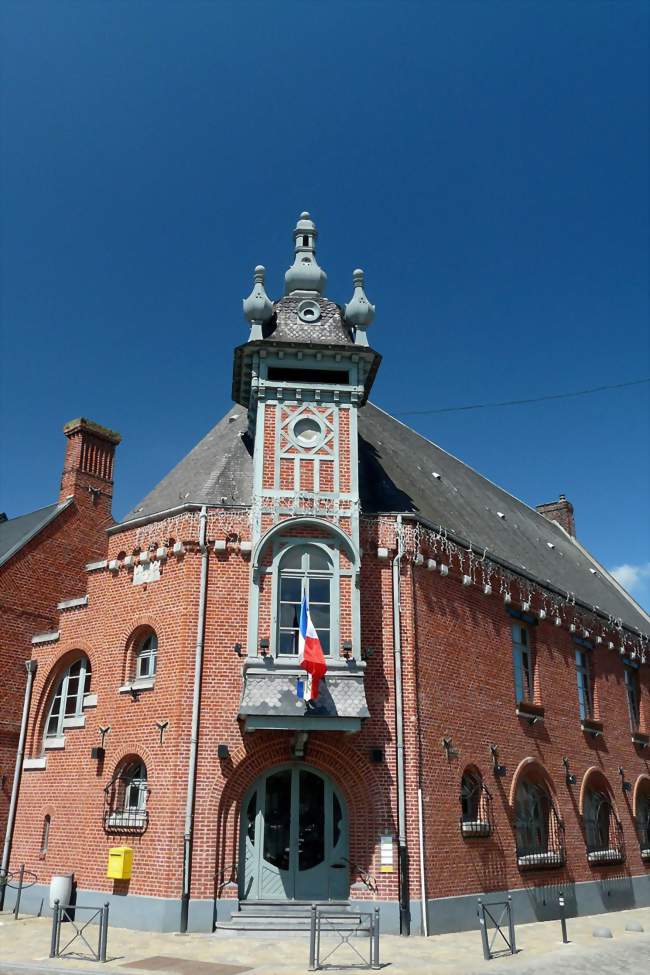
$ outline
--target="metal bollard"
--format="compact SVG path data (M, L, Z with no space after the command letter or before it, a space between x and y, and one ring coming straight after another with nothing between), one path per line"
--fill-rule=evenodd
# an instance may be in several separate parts
M310 919L310 936L309 959L309 970L314 971L316 967L316 904L311 904Z
M108 928L109 903L105 902L101 912L100 927L99 958L100 962L106 962L107 936Z
M380 969L379 956L379 940L380 918L380 909L376 907L374 910L372 933L372 945L371 958L372 956L371 967L374 969Z
M17 891L16 896L16 900L14 910L14 919L17 920L18 918L24 878L25 867L24 863L20 865L19 872L19 878Z
M509 894L507 898L508 906L509 938L511 954L516 954L515 929L512 905L512 899Z
M482 901L481 898L478 898L478 908L477 915L479 918L484 958L486 960L490 960L491 956L489 946L488 937Z
M562 933L562 940L564 944L569 943L567 932L565 909L565 902L564 893L560 891L559 898L560 917Z
M54 901L53 915L53 919L51 937L50 953L49 957L52 958L56 957L57 953L57 932L59 921L59 901L58 899Z

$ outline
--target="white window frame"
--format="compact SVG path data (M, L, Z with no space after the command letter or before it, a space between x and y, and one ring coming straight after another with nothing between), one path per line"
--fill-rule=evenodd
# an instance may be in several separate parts
M55 691L50 700L44 731L44 741L63 738L66 727L77 727L81 726L80 720L83 716L83 708L84 696L89 692L91 676L91 667L88 659L85 655L77 658L70 663L58 680ZM72 669L78 662L80 666L79 677L76 693L73 713L66 714L70 678ZM59 702L56 727L50 728L53 717L54 705Z
M299 660L297 654L280 654L280 578L283 573L288 577L292 575L302 580L301 591L301 600L303 592L306 578L328 579L330 584L330 598L329 605L330 611L329 626L330 648L326 657L328 661L340 658L339 632L340 578L342 574L340 570L340 555L338 547L319 539L309 537L303 538L279 538L275 546L273 565L271 648L273 655L286 662ZM304 569L288 570L282 573L282 562L285 557L293 548L305 549L314 547L320 549L330 562L331 569L306 571Z
M154 680L156 675L157 667L158 642L156 632L150 632L139 642L135 662L135 681L146 680ZM146 660L147 666L147 673L142 673L143 664Z

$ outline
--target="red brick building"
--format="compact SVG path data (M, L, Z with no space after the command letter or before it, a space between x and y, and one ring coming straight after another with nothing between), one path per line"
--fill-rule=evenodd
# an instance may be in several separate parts
M67 445L58 501L42 509L12 519L0 514L0 671L2 678L0 693L0 841L4 839L13 781L26 682L25 662L31 660L34 634L55 631L60 609L59 605L85 591L86 563L103 556L106 548L106 530L114 523L111 515L113 454L120 439L118 435L84 419L78 419L65 425Z
M575 539L572 507L564 498L536 512L367 401L380 360L366 338L374 313L357 270L352 301L342 307L324 297L326 278L315 259L315 225L303 213L294 232L296 254L282 299L269 301L260 267L244 310L251 327L249 340L234 351L233 408L124 520L110 528L101 558L86 566L77 588L32 649L37 663L12 859L39 874L32 897L44 896L52 873L74 872L79 902L110 900L113 923L167 929L246 925L254 911L276 914L298 901L375 901L382 909L384 930L442 931L474 926L477 894L510 890L519 921L556 915L560 887L571 913L587 913L650 903L650 686L647 658L648 617ZM305 595L329 666L316 702L305 701L297 629L301 598ZM130 879L107 879L108 850L121 845L134 851Z

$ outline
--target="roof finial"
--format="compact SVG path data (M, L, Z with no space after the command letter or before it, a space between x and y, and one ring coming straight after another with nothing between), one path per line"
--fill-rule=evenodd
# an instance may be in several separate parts
M252 292L243 302L244 315L251 324L251 332L249 340L262 339L262 325L273 316L273 304L266 293L264 285L265 271L264 266L258 265L254 271L254 282Z
M345 319L355 330L355 344L368 346L366 330L371 324L375 315L375 306L369 302L364 290L364 271L360 269L354 269L353 276L354 291L351 301L345 305Z
M318 265L315 254L315 243L317 236L317 230L308 212L302 211L294 231L295 251L295 257L293 265L288 269L285 275L285 295L295 292L305 292L323 294L325 288L327 277L324 271Z

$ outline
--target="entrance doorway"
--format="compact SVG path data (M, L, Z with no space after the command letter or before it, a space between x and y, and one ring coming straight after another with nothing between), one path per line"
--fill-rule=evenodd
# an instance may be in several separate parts
M346 900L349 894L348 843L348 820L345 802L328 776L306 765L295 764L271 770L260 777L245 797L242 809L240 863L240 900Z

